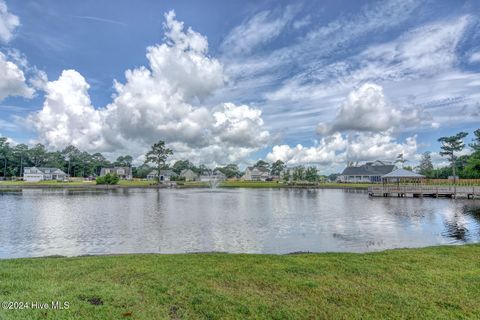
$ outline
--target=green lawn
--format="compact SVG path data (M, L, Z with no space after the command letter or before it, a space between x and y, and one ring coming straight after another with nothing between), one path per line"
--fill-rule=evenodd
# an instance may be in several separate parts
M0 261L0 296L2 301L15 301L47 303L51 301L69 302L69 310L0 310L0 319L242 319L246 318L265 319L477 319L480 315L480 245L468 245L384 251L379 253L357 254L333 253L322 254L274 255L195 254L102 256L94 257L17 259Z

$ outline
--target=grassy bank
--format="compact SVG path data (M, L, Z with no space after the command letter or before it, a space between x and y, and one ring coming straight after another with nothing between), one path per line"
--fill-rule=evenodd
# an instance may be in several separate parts
M416 318L421 319L474 318L480 316L480 245L397 250L365 254L309 254L278 256L270 255L197 254L183 255L137 255L92 257L20 259L0 261L0 296L3 301L69 302L69 310L0 310L0 319L117 319L121 318L144 319L194 319L198 318L211 319L273 318L278 319L355 319Z
M315 183L307 184L309 183L286 184L281 182L273 181L243 181L225 181L220 184L220 187L231 188L345 188L352 189L350 188L359 189L367 189L370 184L358 183L323 183L313 184Z

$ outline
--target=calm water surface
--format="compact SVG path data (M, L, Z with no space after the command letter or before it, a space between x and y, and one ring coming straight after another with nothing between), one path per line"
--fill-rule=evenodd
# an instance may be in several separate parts
M327 251L346 251L359 252L404 247L417 247L441 244L456 244L480 241L480 200L385 198L369 198L365 191L284 189L183 189L160 190L148 189L125 189L104 191L38 190L24 190L20 192L0 192L0 258L58 255L73 255L119 253L175 253L216 251L241 253L286 253L300 251L322 252Z

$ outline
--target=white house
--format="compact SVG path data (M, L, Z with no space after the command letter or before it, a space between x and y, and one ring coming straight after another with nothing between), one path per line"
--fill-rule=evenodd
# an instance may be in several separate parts
M181 171L180 176L185 178L185 181L197 181L199 178L199 176L194 172L190 169L185 169Z
M103 176L109 173L112 174L116 174L120 179L127 180L131 180L133 176L132 175L132 168L128 167L115 167L113 168L101 168L100 175L101 176Z
M35 167L25 167L23 177L24 181L33 182L48 180L53 180L62 181L67 178L67 174L61 170L57 168Z
M373 162L366 162L365 164L357 166L347 166L342 173L337 179L338 181L346 183L379 183L382 181L382 177L398 168L395 165L389 162L381 161L378 160Z
M270 178L270 173L269 169L262 167L247 167L244 175L242 178L243 180L260 181L265 181Z
M160 170L160 178L157 170L153 170L147 175L147 179L150 180L157 180L159 176L159 180L162 181L170 181L172 176L177 176L174 171L170 170Z
M226 175L221 172L217 170L212 173L214 174L208 175L201 175L200 177L200 181L206 182L214 180L218 181L222 181L226 180Z

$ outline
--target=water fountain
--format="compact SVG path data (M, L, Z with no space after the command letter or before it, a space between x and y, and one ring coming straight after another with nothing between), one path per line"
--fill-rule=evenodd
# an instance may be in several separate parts
M210 174L209 177L208 182L210 189L216 189L220 182L220 179L215 175Z

